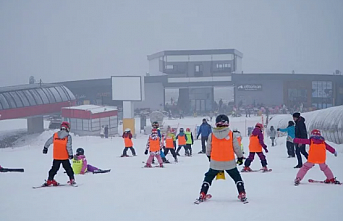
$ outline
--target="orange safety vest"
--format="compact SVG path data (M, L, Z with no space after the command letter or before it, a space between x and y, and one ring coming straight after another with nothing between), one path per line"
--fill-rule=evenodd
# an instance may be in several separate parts
M125 147L133 147L133 143L131 139L129 137L125 137L124 139Z
M252 152L262 152L262 146L259 141L258 136L254 136L252 135L250 136L249 151Z
M185 133L183 136L178 136L178 143L180 146L185 145L186 145L186 139L185 135L186 137Z
M232 138L233 140L232 131L230 131L228 135L228 138L220 139L216 138L212 133L212 142L211 159L217 161L231 161L235 159L233 144Z
M69 159L67 148L68 137L62 138L60 138L58 137L58 133L55 133L53 137L53 159L58 160L65 160Z
M241 147L241 145L242 137L237 137L238 142Z
M325 142L324 142L320 144L314 144L312 140L311 141L308 157L308 162L315 164L318 164L325 163L326 159L326 147Z
M155 140L154 140L150 138L149 139L150 151L152 152L156 152L160 150L160 139L159 137Z
M166 142L165 147L169 149L174 149L174 145L173 138L168 136L166 139Z

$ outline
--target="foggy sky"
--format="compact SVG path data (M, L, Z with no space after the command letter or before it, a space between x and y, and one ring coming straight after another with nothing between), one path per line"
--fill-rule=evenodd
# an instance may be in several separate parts
M30 0L16 1L0 0L0 86L20 84L27 83L30 75L45 82L52 82L82 79L104 78L113 75L141 75L148 72L147 55L163 50L184 49L202 49L233 48L243 52L243 72L275 72L290 73L293 69L297 73L331 73L337 69L343 71L343 0L235 0L135 0L108 0L52 1L48 0L34 1Z

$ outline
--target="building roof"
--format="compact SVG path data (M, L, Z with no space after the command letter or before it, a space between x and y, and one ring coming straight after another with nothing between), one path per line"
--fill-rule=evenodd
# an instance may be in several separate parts
M204 50L170 50L158 52L147 56L147 58L149 61L154 59L169 55L170 56L175 55L173 56L182 55L202 55L229 54L233 54L238 56L242 58L243 57L243 53L235 49L208 49Z
M117 109L116 107L110 106L106 106L88 105L78 105L80 106L65 107L62 109L82 110L91 112L92 114L108 112L112 111L116 111Z
M25 107L29 107L39 105L58 103L63 102L76 100L76 99L72 92L66 87L62 85L56 84L29 84L25 85L20 85L16 86L4 87L0 88L0 110L20 108Z

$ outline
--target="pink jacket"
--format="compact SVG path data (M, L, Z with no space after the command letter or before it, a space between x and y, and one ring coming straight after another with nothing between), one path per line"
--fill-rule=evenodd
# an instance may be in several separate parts
M82 168L80 173L83 174L86 172L87 166L87 161L85 155L74 155L74 159L78 160L82 160Z
M310 145L312 140L314 144L319 144L323 142L324 140L325 145L327 150L333 154L337 151L333 148L333 147L326 143L324 138L322 137L315 137L313 136L308 139L296 138L294 138L293 142L296 143L302 144L306 144Z

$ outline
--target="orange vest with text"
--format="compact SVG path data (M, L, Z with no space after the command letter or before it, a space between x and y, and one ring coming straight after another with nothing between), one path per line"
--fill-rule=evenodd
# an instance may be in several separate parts
M133 147L133 143L131 139L127 137L124 138L125 147Z
M326 147L325 142L324 142L320 144L315 144L311 141L310 147L309 149L308 162L315 164L318 164L325 163L326 159Z
M154 140L150 138L149 137L149 142L150 148L149 148L151 152L156 152L160 150L160 139L159 137L155 140Z
M58 137L58 133L55 133L53 137L53 159L58 160L65 160L69 159L67 148L68 136L64 138L60 138Z
M186 135L185 134L182 136L179 135L178 138L178 142L179 146L186 145Z
M232 131L230 131L227 137L223 139L220 139L216 138L212 133L212 145L211 156L211 160L220 161L231 161L235 159L233 144L233 138Z
M251 135L250 138L249 147L249 151L252 152L262 152L262 146L259 141L258 136L255 136Z

